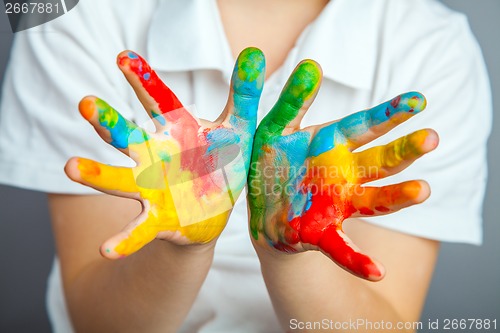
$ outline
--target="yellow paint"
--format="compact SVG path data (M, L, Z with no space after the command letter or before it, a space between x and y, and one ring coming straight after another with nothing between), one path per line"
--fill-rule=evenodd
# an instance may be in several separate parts
M398 139L384 146L379 146L371 148L355 155L355 163L361 168L367 170L366 175L362 181L363 182L379 179L384 177L388 174L385 168L394 168L399 166L405 161L410 161L422 155L423 154L422 147L429 134L427 130L421 130Z
M314 176L324 179L324 185L351 183L356 183L358 178L357 173L356 166L354 163L353 153L349 151L345 145L339 144L330 150L310 159L309 172L314 173Z
M415 98L410 98L407 102L408 106L413 109L417 107L421 102L422 104L419 108L422 110L426 108L427 102L424 96L423 101L419 98L417 98L413 97Z
M142 162L133 168L116 167L106 165L86 159L78 159L78 168L82 182L109 191L138 192L145 205L149 207L148 214L132 231L129 236L110 249L122 256L130 255L154 239L161 232L172 232L185 238L187 243L206 243L215 239L222 231L226 224L232 205L227 206L229 193L219 186L205 192L202 197L198 197L200 182L192 181L195 177L188 171L182 170L179 155L164 164L159 158L157 152L162 151L168 151L173 157L180 152L179 146L172 140L167 141L151 140L144 143L129 146L131 157ZM182 224L178 216L207 217L211 217ZM213 209L222 207L226 207L226 211L220 212ZM169 185L169 179L177 181L174 187ZM234 191L237 198L240 190L232 188L228 191ZM172 191L175 191L176 198L174 203ZM142 177L142 182L137 182L138 177ZM202 181L215 181L212 179L203 179ZM147 187L141 186L147 184Z
M127 192L138 192L139 190L135 183L135 179L131 168L116 167L103 164L87 159L78 158L78 169L80 172L81 179L86 183L94 185L96 187L102 188L107 190Z
M389 168L396 168L415 159L423 154L423 146L429 134L428 130L421 130L396 140L387 145L374 147L359 153L352 153L344 144L338 144L331 150L310 159L308 170L308 177L324 191L334 189L336 195L343 197L353 197L353 192L360 192L366 195L355 195L355 202L353 202L356 207L366 207L373 210L379 204L385 206L397 205L408 200L417 198L421 191L421 184L417 181L408 182L388 190L371 190L365 193L358 185L385 177L389 174Z

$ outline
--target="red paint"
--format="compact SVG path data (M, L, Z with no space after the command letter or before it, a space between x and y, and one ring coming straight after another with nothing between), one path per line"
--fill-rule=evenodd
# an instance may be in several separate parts
M277 242L279 243L273 244L274 248L282 252L291 253L296 253L297 251L297 250L290 246L281 242Z
M376 209L374 210L380 211L378 212L383 212L385 213L390 211L391 210L387 207L383 206L378 206L374 208Z
M375 214L374 211L366 207L361 207L360 209L359 207L359 212L364 215L373 215Z
M177 124L171 128L170 133L173 138L178 142L184 151L193 149L200 145L206 144L206 142L200 142L198 135L198 131L200 126L194 117L185 109L180 101L177 97L161 80L156 73L142 57L134 53L128 53L123 55L119 58L118 62L121 67L128 67L137 77L146 91L158 104L159 110L168 122ZM184 170L189 169L192 163L187 155L181 157L181 166ZM145 74L149 75L146 80ZM171 111L178 110L175 112Z
M375 262L365 255L357 252L339 235L342 231L341 226L343 221L357 211L350 201L343 197L342 192L329 190L328 187L320 188L317 184L310 184L314 182L314 177L308 177L304 182L303 186L315 190L311 200L311 206L302 216L292 219L289 223L290 228L285 233L285 241L289 244L295 244L300 241L300 242L318 246L323 252L327 254L337 263L342 267L356 275L371 280L377 280L381 278L383 274ZM369 215L374 215L374 212L368 208L364 207L359 210L364 214ZM280 242L274 247L278 249L284 248L287 253L287 247Z
M397 108L400 102L401 98L401 96L399 96L395 97L393 100L392 99L390 103L392 107Z
M390 115L390 111L389 108L386 108L386 112L385 113L386 117L388 117L389 119Z
M142 57L136 54L137 58L132 58L128 55L124 55L119 58L119 65L122 66L129 67L131 71L135 73L145 89L155 101L159 104L159 108L162 114L184 107L177 97L161 80L156 73ZM144 77L145 74L150 74L148 81Z
M290 221L290 227L286 227L284 233L284 237L287 243L292 245L296 244L300 241L300 237L298 231L297 231L299 227L300 223L300 218L298 217Z
M325 230L319 243L319 247L334 260L337 264L360 277L371 280L378 280L383 276L383 272L379 268L376 263L372 261L369 257L353 250L353 248L339 235L342 231L334 226L332 226Z
M357 212L357 210L354 206L351 201L344 203L345 207L344 208L344 219L346 219L353 215L353 214Z
M302 242L317 245L322 236L323 230L333 223L335 225L340 224L344 217L343 212L339 210L341 206L334 203L334 199L330 196L328 194L318 193L311 198L311 207L300 218L300 222L298 231Z

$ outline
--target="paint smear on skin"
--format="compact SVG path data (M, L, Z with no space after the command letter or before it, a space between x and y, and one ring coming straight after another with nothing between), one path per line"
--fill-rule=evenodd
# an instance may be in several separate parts
M318 155L334 148L335 144L335 138L343 137L336 133L338 129L337 123L333 124L325 127L319 130L313 139L310 145L308 156L318 156Z
M333 148L337 144L345 144L350 139L354 139L359 136L364 134L374 126L380 125L385 123L390 127L390 121L400 120L418 113L425 109L426 105L426 100L424 96L417 92L409 92L396 97L390 101L381 104L371 109L355 113L346 117L339 121L321 129L312 141L309 156L316 156Z
M323 251L342 267L347 270L362 278L370 280L379 280L384 274L384 269L369 257L359 252L352 243L339 228L331 227L326 229L318 245Z
M410 92L398 96L394 98L390 101L384 103L371 109L369 113L371 126L375 126L387 121L387 119L392 117L393 115L401 113L419 113L424 109L426 105L426 101L424 96L419 93L414 92Z
M122 67L127 67L135 74L152 98L158 103L160 111L163 113L182 108L184 108L175 94L167 87L163 83L156 73L142 57L132 52L128 52L127 55L121 56L118 60L119 65Z
M297 132L286 136L279 137L271 144L272 148L276 153L276 159L277 157L276 165L284 165L289 166L291 171L298 170L303 164L307 156L307 150L309 143L310 137L310 133L306 132ZM287 163L283 164L281 162Z
M296 108L284 108L280 113L282 122L265 123L265 131L256 135L253 158L263 164L291 166L295 162L303 163L307 153L307 172L299 178L293 195L283 197L282 210L265 204L271 202L269 197L250 197L251 215L251 227L253 238L258 239L259 233L264 234L265 240L278 250L286 252L297 252L296 243L315 245L342 267L356 275L369 280L379 280L384 274L383 267L358 250L342 231L342 222L352 216L372 216L378 214L385 214L399 209L409 202L416 202L421 192L421 184L416 181L379 188L362 188L360 184L366 179L364 174L358 172L358 163L363 168L374 166L380 169L387 167L396 167L406 160L419 157L423 152L422 148L429 134L426 130L419 131L400 139L384 147L376 147L360 153L352 153L348 147L350 139L354 139L371 128L389 121L400 122L402 114L416 114L425 108L425 99L420 93L409 93L397 97L390 101L370 110L352 115L319 131L309 146L291 140L285 144L276 144L280 139L268 139L265 135L280 135L283 128L297 115ZM299 106L303 101L294 89L290 89L290 99L296 98ZM265 184L258 184L262 190L273 185L272 181ZM275 184L285 184L287 179L276 179ZM263 226L264 220L273 221ZM297 160L289 158L297 155Z
M156 73L143 58L131 51L126 55L119 57L118 62L121 67L127 68L134 73L146 91L158 104L159 110L163 116L155 118L163 125L167 122L178 124L170 129L170 133L181 145L187 149L191 149L196 147L193 141L185 138L190 138L198 135L200 126L196 119L187 111L177 97L161 80ZM186 161L183 166L187 167L190 162Z
M207 186L213 186L213 178L204 177L207 184L203 185L204 191L199 191L199 183L193 181L194 175L189 171L183 171L179 168L171 169L172 177L187 179L189 181L177 183L175 189L170 187L160 163L160 167L147 170L141 174L144 178L158 178L167 185L161 188L157 186L143 187L132 168L122 168L104 165L89 160L79 159L78 166L80 177L86 184L92 184L98 188L105 190L138 193L149 208L146 219L130 232L126 238L112 239L107 245L110 252L119 257L132 254L156 237L159 232L168 231L176 233L185 238L187 242L196 243L206 243L218 236L225 226L230 208L226 211L207 218L215 207L219 207L222 201L226 202L228 194L223 191L226 186L223 182L218 185L217 191L206 191ZM204 217L190 225L181 225L180 216L192 216ZM174 200L173 195L182 196Z
M256 128L258 105L264 84L265 74L265 58L263 54L259 49L253 48L247 48L241 52L236 62L233 72L231 82L232 87L233 111L229 118L229 124L237 131L240 138L243 156L249 156L251 153L253 138ZM247 171L250 164L250 158L244 158L244 166Z
M132 254L151 241L159 234L170 235L188 243L207 243L219 236L225 226L230 212L245 183L247 170L244 165L232 164L230 169L224 177L215 173L242 153L250 154L251 146L250 140L254 133L258 100L262 89L264 77L264 59L262 53L256 49L248 49L243 52L236 66L234 87L236 107L239 119L247 118L246 122L239 123L239 128L225 128L222 124L216 128L202 130L196 119L187 112L174 94L161 81L156 74L140 56L131 52L118 58L120 66L129 68L141 82L147 93L158 103L162 115L151 109L150 114L161 124L169 126L165 137L158 134L146 135L144 131L125 119L102 100L83 101L81 108L82 115L88 119L97 115L101 126L109 132L115 147L128 148L130 153L138 162L134 168L124 168L103 165L93 161L82 159L78 161L81 182L107 192L130 192L141 197L147 210L134 227L108 241L102 251L113 257L122 257ZM185 217L193 217L189 222Z
M270 155L264 148L274 151L274 156L278 156L282 159L287 155L287 159L300 162L300 157L295 157L300 149L303 149L304 138L299 135L296 136L297 140L279 142L288 152L282 153L279 148L273 148L272 139L281 135L283 130L298 114L303 105L314 96L318 89L321 79L321 71L318 65L313 61L309 60L305 60L298 65L287 82L280 96L278 101L269 113L262 121L254 138L254 147L251 160L261 163L264 159L264 154ZM266 199L264 195L257 195L254 193L266 193L265 185L260 177L257 175L263 172L257 168L250 167L249 176L249 185L251 189L249 193L250 198L249 202L252 207L253 212L264 209L263 214L256 214L252 213L250 219L250 228L252 236L257 240L259 234L259 230L262 230L266 204ZM307 153L306 149L302 155Z
M421 187L420 182L412 182L408 184L394 185L391 189L385 188L379 189L375 188L367 189L363 191L359 190L359 177L350 171L354 169L345 166L351 165L354 161L353 154L344 145L337 145L335 148L309 160L308 174L301 185L308 190L308 196L307 205L302 214L290 221L290 226L296 233L288 230L286 243L293 244L299 240L303 243L318 246L341 266L357 275L366 279L378 280L381 276L382 272L380 265L373 261L369 257L350 247L342 232L342 222L354 214L370 216L375 215L375 211L386 213L392 210L397 210L409 200L414 200L420 195ZM341 171L333 173L325 172L333 163ZM363 195L353 196L353 192L357 188ZM417 144L423 144L423 140L417 139Z
M305 60L299 64L296 70L285 88L280 98L282 101L287 102L298 107L299 108L317 92L321 79L321 71L316 63L310 60ZM292 121L295 117L289 120Z
M357 211L350 200L350 182L355 182L355 175L349 174L322 172L317 169L331 165L334 160L340 165L352 162L352 155L345 146L339 145L332 150L318 156L310 161L310 167L306 178L303 183L303 187L307 189L308 198L306 207L301 215L290 221L290 227L296 232L288 231L286 242L301 242L319 247L341 266L359 276L372 279L378 276L379 272L372 269L377 266L365 255L357 252L349 247L337 230L341 232L342 222ZM350 178L347 182L345 177Z
M280 96L278 101L267 116L263 120L261 124L263 130L257 135L281 135L282 131L291 121L295 119L305 102L311 99L318 90L321 79L321 71L316 63L310 60L306 60L300 63L288 81Z
M130 234L126 240L119 241L115 244L111 243L110 247L113 251L121 256L127 256L137 251L145 245L152 241L160 232L169 231L174 234L178 234L188 242L206 243L212 240L220 234L224 228L228 217L228 212L211 218L197 224L194 224L183 227L179 227L179 221L175 209L172 209L173 203L171 196L165 196L164 192L156 191L152 191L146 196L156 202L164 204L164 206L158 205L154 207L147 215L146 219L137 226Z
M430 134L430 131L424 129L398 139L385 146L379 146L371 148L354 155L356 164L363 170L368 170L368 172L363 173L358 181L364 183L385 177L389 169L399 167L403 162L415 160L426 152L422 148Z
M340 184L353 183L357 183L358 179L358 175L356 173L356 168L353 168L354 160L354 155L343 145L337 145L336 147L326 152L319 155L319 156L310 158L309 165L310 173L311 177L320 179L326 185Z
M239 135L230 129L222 128L217 128L210 131L206 136L207 141L209 146L206 152L211 152L212 150L221 149L225 147L229 146L233 144L237 144L241 141Z
M269 149L276 155L273 159L278 167L276 170L277 176L276 183L282 184L283 197L294 197L290 200L291 207L289 215L288 220L294 218L296 214L300 214L303 209L307 194L300 191L294 195L295 190L302 181L306 171L304 165L307 155L307 151L310 138L310 133L306 132L298 132L285 136L279 137L274 141Z
M166 122L165 118L161 115L152 110L151 109L151 114L155 120L157 120L162 126L166 126Z
M359 214L368 216L373 215L377 212L386 214L390 212L399 210L408 200L413 201L418 199L422 191L422 184L418 181L410 181L400 184L387 186L378 188L376 187L369 187L357 192L363 193L363 195L356 195L352 196L352 204Z
M390 101L381 104L367 111L357 113L351 116L347 117L340 121L339 126L342 132L348 139L357 137L367 132L371 127L386 123L391 120L405 119L422 111L426 106L426 100L424 96L419 93L413 92L409 92L396 97Z
M127 148L131 144L138 144L148 140L148 136L142 131L137 130L137 126L124 118L116 111L107 104L107 103L100 99L95 99L95 106L98 112L98 118L100 125L108 130L112 139L111 144L115 147L123 149Z
M136 184L132 169L121 167L116 167L98 163L88 159L79 158L77 161L77 167L80 173L80 179L87 183L89 183L100 188L108 189L114 191L120 191L130 193L137 193L139 190Z
M232 77L232 81L234 108L234 114L238 117L247 120L256 120L259 99L263 88L265 76L265 59L262 51L256 48L246 48L239 56L234 69Z
M158 155L162 162L170 162L172 159L170 154L166 151L160 151L159 150Z

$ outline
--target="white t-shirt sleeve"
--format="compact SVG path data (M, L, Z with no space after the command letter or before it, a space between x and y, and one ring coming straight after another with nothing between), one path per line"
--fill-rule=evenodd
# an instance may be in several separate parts
M386 79L381 81L379 100L386 100L406 90L420 91L426 96L428 103L426 110L392 131L390 135L391 140L422 128L434 128L440 136L440 144L436 150L423 157L403 172L386 180L377 182L378 185L400 182L411 179L423 179L429 182L432 193L429 199L424 203L387 216L369 219L370 222L414 235L437 240L478 244L482 243L482 207L487 177L487 141L491 128L492 106L490 88L486 69L480 49L470 29L465 16L445 9L440 5L428 6L429 2L423 1L428 4L423 9L406 7L407 12L392 17L405 17L402 21L395 20L392 35L387 37L386 44L380 51L385 53L386 63L379 66L388 68ZM376 144L388 141L378 140Z
M115 63L116 55L125 48L125 38L109 6L101 5L97 8L93 0L88 4L80 4L73 10L58 19L33 29L16 34L3 87L0 114L0 183L47 192L72 193L96 193L93 190L70 181L63 172L64 165L70 156L82 156L111 164L130 165L129 159L103 142L78 112L78 103L85 95L96 95L104 99L127 117L131 117L132 113L129 100L134 97Z

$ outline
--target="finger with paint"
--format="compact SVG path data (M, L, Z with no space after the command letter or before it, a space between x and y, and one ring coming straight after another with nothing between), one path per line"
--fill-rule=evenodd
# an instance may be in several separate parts
M356 113L335 122L300 129L300 122L315 98L321 84L321 71L319 65L309 59L300 63L291 75L276 104L258 127L255 137L249 179L250 230L257 246L271 247L277 250L292 253L313 249L321 251L341 267L362 278L375 281L384 277L384 267L357 248L342 230L342 224L346 218L385 215L424 201L431 194L428 184L423 181L410 181L378 188L362 185L368 182L395 174L408 167L417 159L437 147L438 138L434 130L426 129L415 132L386 145L357 152L352 152L384 134L424 109L427 101L421 94L413 92L403 94L374 108Z
M234 203L245 185L256 122L257 109L265 75L265 61L262 52L255 48L248 48L241 53L235 65L228 102L220 117L214 122L197 119L186 110L173 92L165 85L142 57L132 51L124 51L118 57L118 65L155 124L155 132L148 132L127 119L101 99L91 96L84 98L79 105L80 114L91 124L102 139L135 161L137 166L131 168L112 166L79 157L70 159L64 170L72 180L109 194L139 200L143 207L142 213L119 233L108 240L101 247L101 253L112 260L132 254L156 238L168 240L176 244L201 244L215 241L224 228Z

